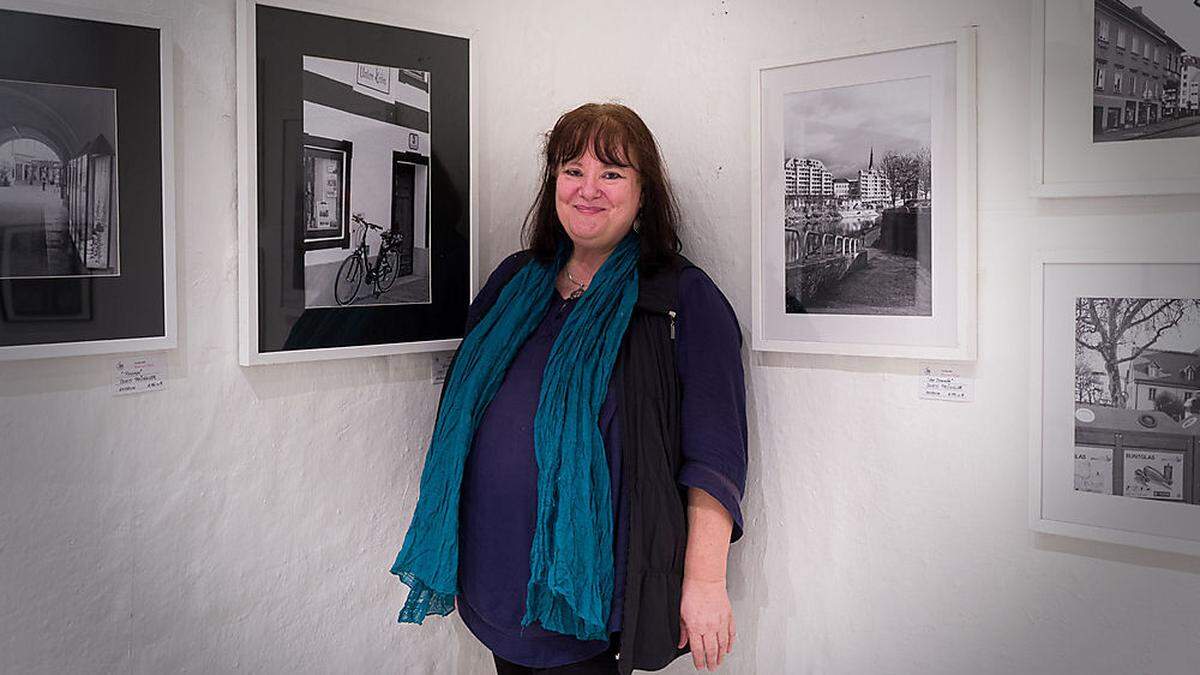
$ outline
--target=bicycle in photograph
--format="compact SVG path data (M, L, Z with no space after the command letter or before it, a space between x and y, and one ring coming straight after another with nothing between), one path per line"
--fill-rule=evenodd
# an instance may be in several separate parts
M377 298L390 289L395 282L400 265L400 258L402 235L388 231L383 231L382 227L368 221L359 213L352 216L352 222L361 228L360 243L341 264L335 278L334 289L335 300L340 305L351 305L357 298L363 282L373 285L372 297ZM372 266L367 239L368 230L381 230L381 249Z

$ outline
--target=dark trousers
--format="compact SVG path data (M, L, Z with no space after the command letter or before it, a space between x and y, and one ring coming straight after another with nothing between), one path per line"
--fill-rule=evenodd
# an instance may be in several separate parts
M617 675L618 671L616 656L619 643L615 638L612 647L601 654L581 662L548 668L532 668L511 663L493 654L497 675Z

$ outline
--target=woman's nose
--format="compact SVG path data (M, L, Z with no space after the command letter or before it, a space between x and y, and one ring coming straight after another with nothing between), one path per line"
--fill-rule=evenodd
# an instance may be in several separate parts
M601 192L598 177L591 175L584 175L580 189L581 195L585 198L594 198L599 196Z

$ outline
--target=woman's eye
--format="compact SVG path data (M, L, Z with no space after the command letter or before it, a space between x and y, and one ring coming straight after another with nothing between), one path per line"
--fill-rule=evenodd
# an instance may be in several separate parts
M563 173L568 176L577 177L581 175L581 171L576 168L568 168L563 170Z
M622 174L612 171L603 173L603 177L607 179L620 179L624 177Z

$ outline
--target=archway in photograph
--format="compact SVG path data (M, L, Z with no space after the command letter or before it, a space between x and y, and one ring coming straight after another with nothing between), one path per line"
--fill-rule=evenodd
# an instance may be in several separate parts
M8 277L72 276L80 273L81 264L70 235L65 195L62 189L64 158L57 150L33 134L26 134L0 143L0 245L4 253L0 273ZM10 128L7 135L16 136L14 130Z
M68 277L117 274L116 149L116 93L110 89L0 80L0 279Z

